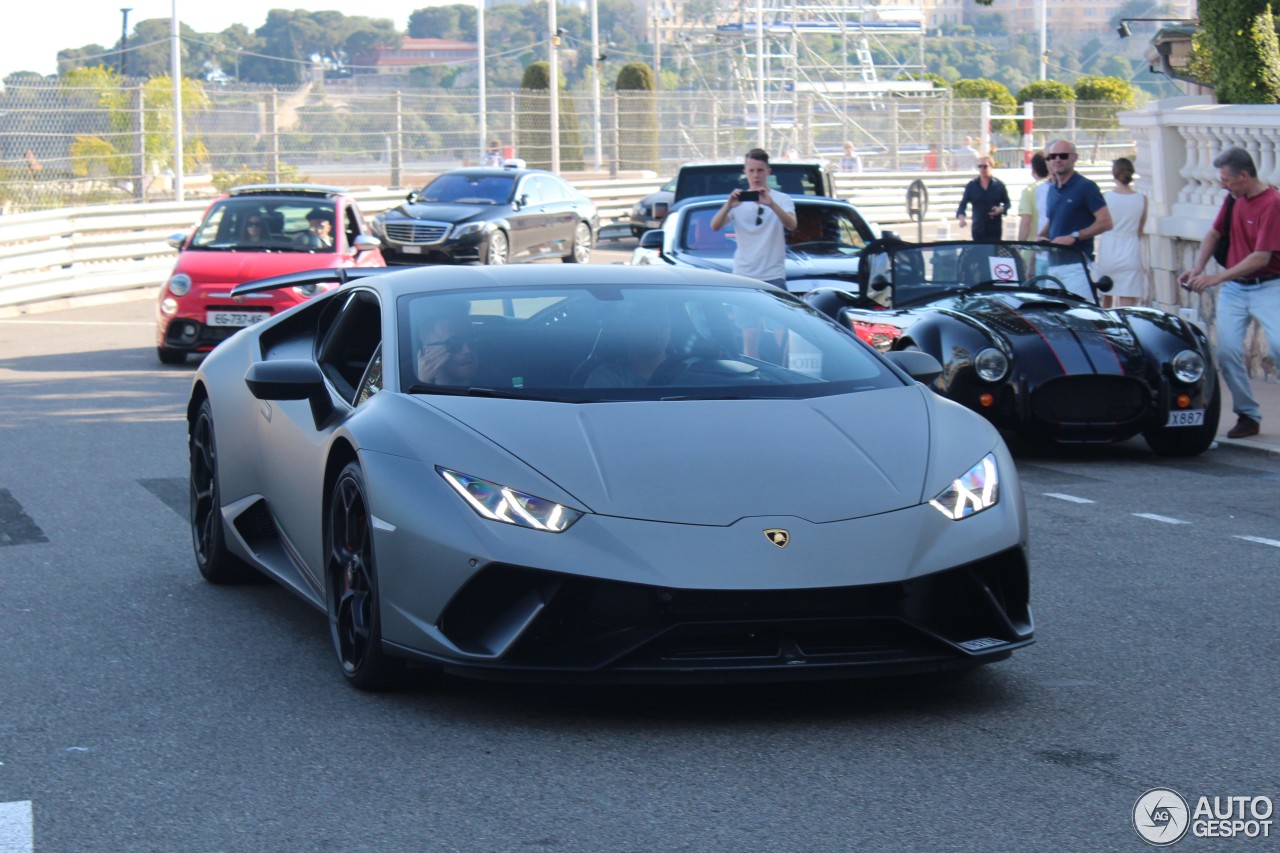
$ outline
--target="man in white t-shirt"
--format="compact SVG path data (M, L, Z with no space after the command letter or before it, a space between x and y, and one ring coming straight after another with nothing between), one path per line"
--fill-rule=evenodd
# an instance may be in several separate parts
M797 227L794 202L786 194L769 188L767 181L770 173L769 156L763 149L756 148L746 152L743 171L748 183L747 190L735 189L712 219L711 228L721 231L731 220L735 234L734 273L785 287L786 231Z

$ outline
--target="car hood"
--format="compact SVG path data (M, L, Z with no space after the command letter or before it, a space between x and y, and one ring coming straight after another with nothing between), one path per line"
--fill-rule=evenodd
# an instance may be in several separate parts
M708 525L728 525L747 516L796 516L817 523L869 516L920 504L930 456L931 408L925 404L923 386L915 385L800 400L741 400L626 402L580 404L459 397L424 397L421 401L454 417L516 457L598 514L647 520Z
M859 260L855 257L834 258L827 256L815 256L788 250L785 262L785 274L788 281L788 288L797 292L805 292L818 285L812 281L844 282L845 287L855 286ZM733 257L718 258L693 255L685 253L680 255L681 264L723 272L733 272Z
M488 205L437 203L417 203L413 204L403 204L383 214L383 220L408 219L455 223L474 217L489 218L486 214L496 211L502 211L502 215L510 211L509 205Z
M946 308L960 313L983 326L989 334L1007 342L1016 355L1024 357L1047 348L1059 364L1063 374L1097 373L1120 374L1140 370L1145 361L1137 338L1121 316L1098 307L1056 298L1050 294L1015 292L972 296L950 301Z
M334 268L349 265L348 259L336 253L233 251L214 251L186 250L180 256L173 272L189 275L194 284L237 284L252 280L307 270Z

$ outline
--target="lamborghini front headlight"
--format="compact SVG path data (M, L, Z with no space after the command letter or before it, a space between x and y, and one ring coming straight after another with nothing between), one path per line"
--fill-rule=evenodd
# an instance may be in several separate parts
M485 480L437 466L436 470L442 477L468 504L477 514L484 518L517 526L557 533L565 531L585 514L545 499L517 491Z
M931 505L951 520L959 520L969 517L995 505L999 498L999 478L995 454L989 454L950 484L950 486L930 501Z

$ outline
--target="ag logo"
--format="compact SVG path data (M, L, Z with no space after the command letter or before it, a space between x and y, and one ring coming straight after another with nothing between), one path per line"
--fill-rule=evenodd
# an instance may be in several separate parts
M1143 840L1155 846L1169 846L1180 840L1186 833L1189 823L1189 811L1186 801L1172 789L1156 788L1147 791L1135 802L1132 818L1135 829Z
M780 548L785 548L789 542L790 536L788 531L784 529L773 528L764 530L763 533L770 542Z

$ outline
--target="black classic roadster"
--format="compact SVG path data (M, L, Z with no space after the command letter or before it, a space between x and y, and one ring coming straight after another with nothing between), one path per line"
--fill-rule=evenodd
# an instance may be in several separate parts
M1221 395L1215 363L1205 332L1181 317L1144 307L1102 309L1096 295L1111 286L1106 276L1093 281L1085 256L1079 250L1041 242L976 243L953 241L910 245L895 239L873 242L861 252L857 293L838 287L818 287L805 294L805 301L842 323L880 351L917 349L935 356L945 369L932 385L937 392L982 414L1001 430L1032 440L1060 444L1111 443L1142 434L1155 453L1172 456L1196 455L1208 448L1217 432Z

